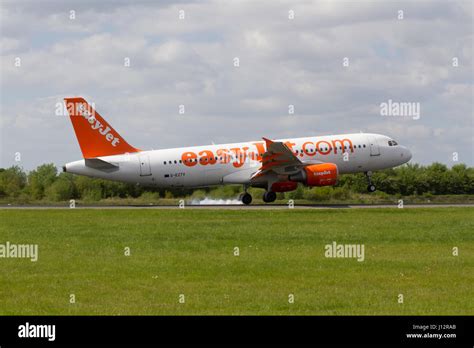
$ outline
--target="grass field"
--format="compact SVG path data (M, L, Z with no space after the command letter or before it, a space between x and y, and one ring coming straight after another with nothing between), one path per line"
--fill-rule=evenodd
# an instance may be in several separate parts
M203 210L186 208L163 210L103 210L97 209L43 210L0 210L0 243L39 244L39 258L36 263L26 259L0 258L0 315L97 314L124 315L128 314L209 315L213 314L328 315L425 315L474 314L474 208L360 209L332 210L295 209L269 210ZM324 246L333 242L365 245L365 259L362 263L350 258L325 258ZM124 256L124 247L130 247L131 256ZM459 247L459 256L452 256L453 247ZM398 294L404 294L404 303L398 303ZM76 303L70 304L70 293L75 295ZM179 294L184 294L185 303L179 303ZM239 247L240 255L234 256L234 247ZM294 303L289 303L289 294L294 294Z

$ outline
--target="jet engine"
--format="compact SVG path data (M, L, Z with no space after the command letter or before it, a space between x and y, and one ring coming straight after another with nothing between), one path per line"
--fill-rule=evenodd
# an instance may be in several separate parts
M323 163L317 164L309 165L303 168L299 173L293 174L289 176L289 180L295 182L300 182L308 186L331 186L336 184L338 176L338 169L336 164L330 163Z

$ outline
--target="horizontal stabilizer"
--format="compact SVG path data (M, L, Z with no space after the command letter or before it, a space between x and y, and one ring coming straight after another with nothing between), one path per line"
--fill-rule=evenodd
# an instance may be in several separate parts
M98 158L88 158L90 159L85 159L85 165L88 167L104 171L113 171L119 168L119 166L115 164L102 160Z

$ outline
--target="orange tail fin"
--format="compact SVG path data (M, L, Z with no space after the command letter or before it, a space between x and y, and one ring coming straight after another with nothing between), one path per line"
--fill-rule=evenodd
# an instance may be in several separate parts
M90 158L137 152L140 150L131 146L91 107L84 98L78 97L72 98L65 98L66 107L70 117L84 158Z

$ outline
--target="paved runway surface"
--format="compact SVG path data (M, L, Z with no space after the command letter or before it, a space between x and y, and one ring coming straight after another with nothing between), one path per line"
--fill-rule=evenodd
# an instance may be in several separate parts
M288 209L291 207L287 204L253 204L248 206L241 204L222 204L218 205L205 204L201 205L185 205L184 208L193 209ZM326 205L320 204L294 204L295 209L353 209L388 208L399 208L397 204L347 204L349 205L341 204ZM76 205L75 209L178 209L179 205L132 205L124 206ZM0 209L71 209L68 205L44 206L37 206L33 205L29 206L13 205L0 205ZM474 207L474 204L404 204L403 208L420 208L451 207Z

